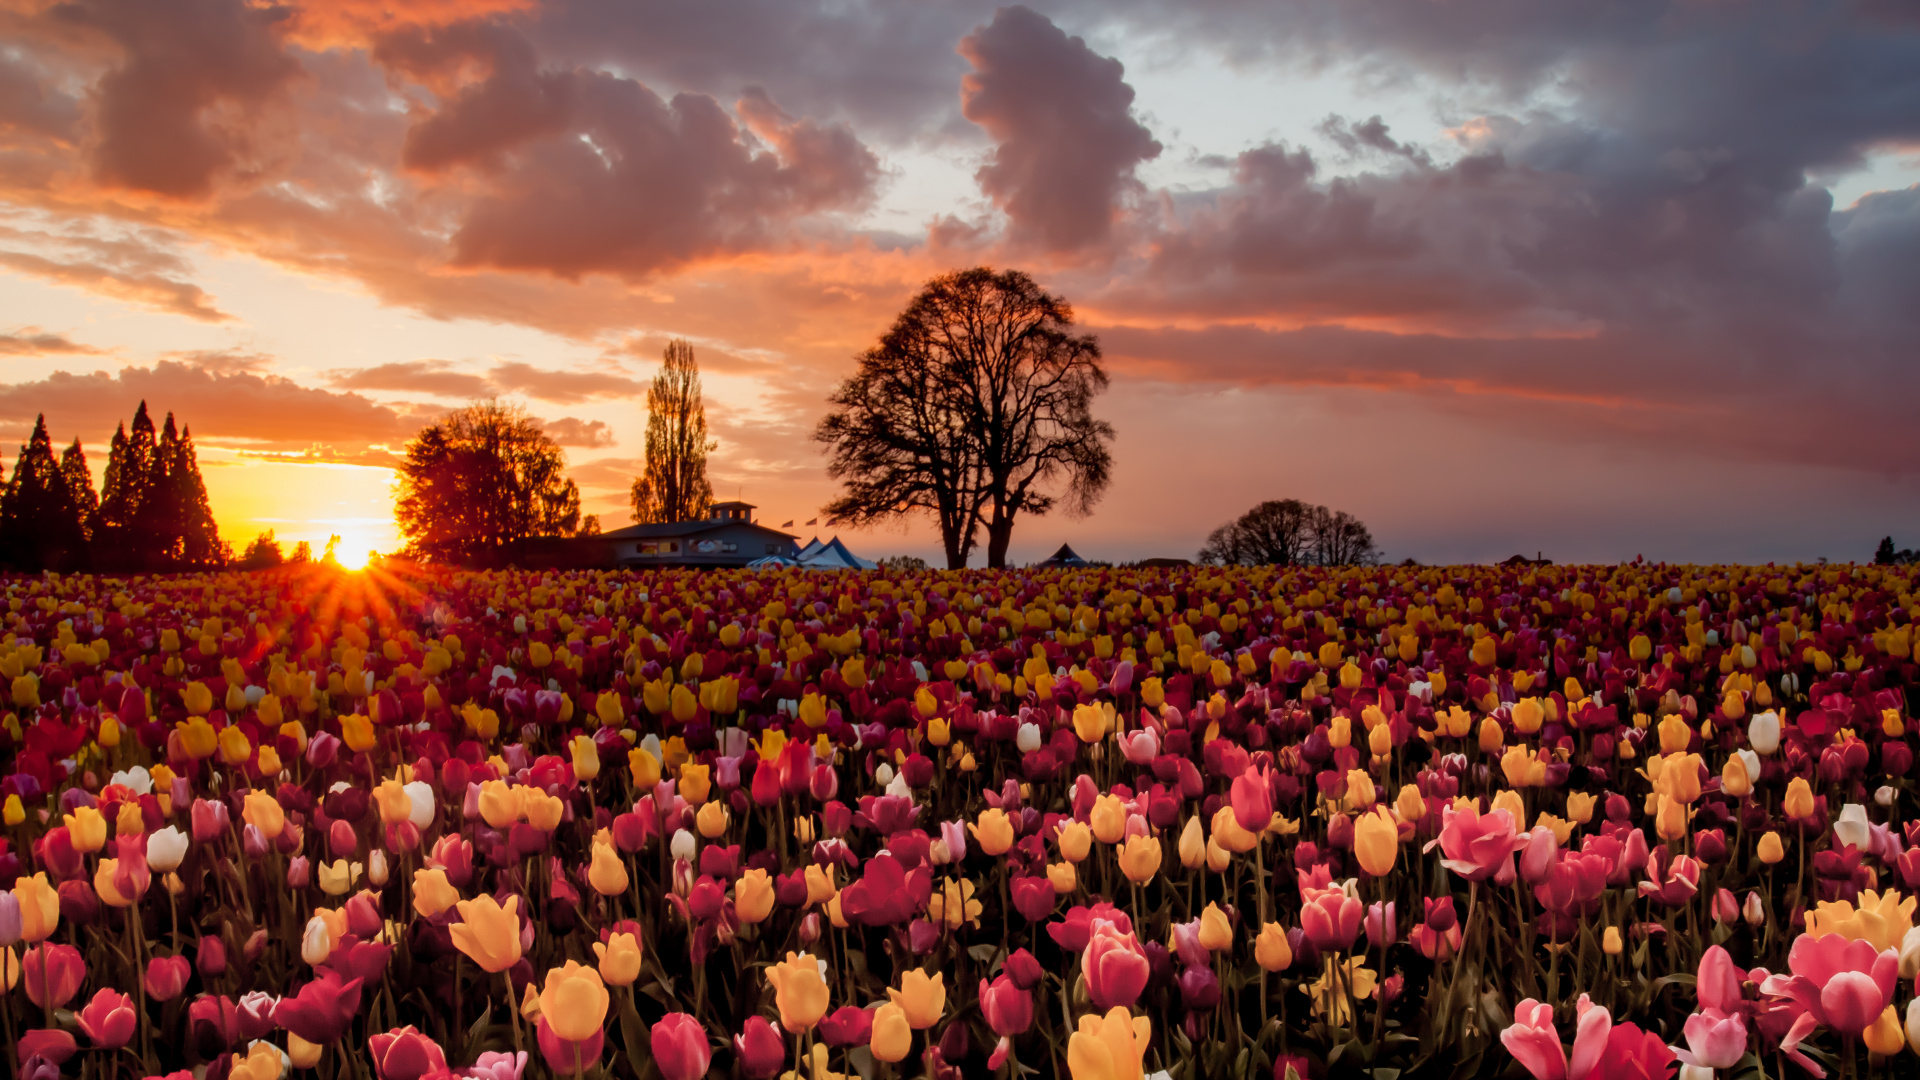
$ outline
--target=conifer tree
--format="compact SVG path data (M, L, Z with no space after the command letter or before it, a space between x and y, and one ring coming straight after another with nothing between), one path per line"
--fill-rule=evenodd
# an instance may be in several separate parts
M66 479L70 497L78 515L84 539L91 540L99 506L99 498L93 488L90 471L80 439L76 438L63 454L60 463L60 472Z
M168 484L181 528L183 562L186 567L203 568L221 565L228 561L228 547L220 539L198 463L190 426L184 426L168 471Z
M14 568L27 571L71 569L84 563L85 540L80 511L53 451L43 414L39 417L28 444L22 447L14 473L0 497L0 552Z

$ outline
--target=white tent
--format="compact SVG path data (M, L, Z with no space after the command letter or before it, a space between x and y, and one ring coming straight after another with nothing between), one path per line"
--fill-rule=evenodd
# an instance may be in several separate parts
M877 564L854 555L836 536L824 543L815 537L798 553L797 562L802 567L820 569L875 569Z

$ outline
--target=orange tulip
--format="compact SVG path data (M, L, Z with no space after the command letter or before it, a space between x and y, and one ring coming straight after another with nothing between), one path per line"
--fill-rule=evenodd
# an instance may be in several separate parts
M1080 1017L1079 1029L1071 1035L1068 1047L1068 1066L1072 1080L1140 1080L1141 1062L1151 1038L1151 1022L1145 1017L1132 1017L1127 1007L1115 1006L1102 1017L1087 1015Z
M49 883L45 871L29 877L23 876L17 879L12 892L19 904L22 918L21 938L30 943L38 943L49 937L58 926L60 915L59 894Z
M918 969L909 969L902 976L902 986L897 989L888 987L889 1000L904 1011L909 1026L915 1030L925 1030L937 1023L944 1010L945 998L944 973L936 973L930 977Z
M592 855L588 873L589 885L602 896L615 896L623 894L628 890L630 880L626 866L610 844L595 841L592 847Z
M417 913L423 917L431 918L456 905L460 899L459 893L450 883L444 871L439 869L424 868L415 871L413 879L413 905Z
M599 973L606 984L616 986L628 986L637 979L642 967L643 953L637 935L632 933L613 933L605 943L594 942L593 947L599 961Z

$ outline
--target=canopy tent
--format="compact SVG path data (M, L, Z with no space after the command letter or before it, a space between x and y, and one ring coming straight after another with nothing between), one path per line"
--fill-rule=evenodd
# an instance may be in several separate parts
M1067 544L1063 543L1061 547L1052 555L1038 565L1045 567L1054 566L1087 566L1086 560L1080 556Z
M799 566L820 569L876 569L877 563L855 556L836 536L824 543L817 538L812 539L798 554L796 561Z

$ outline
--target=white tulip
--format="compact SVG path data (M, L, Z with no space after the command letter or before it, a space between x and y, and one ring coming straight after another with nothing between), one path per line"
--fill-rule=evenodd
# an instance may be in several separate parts
M886 794L891 795L911 798L911 790L902 772L895 775L886 787Z
M883 762L877 766L874 775L874 779L877 785L884 789L890 784L894 776L894 771L889 763Z
M1019 726L1016 735L1016 747L1022 754L1030 754L1039 749L1043 742L1041 730L1037 724L1031 723L1024 723Z
M384 850L376 848L369 855L367 862L367 877L370 884L377 888L383 888L387 883L389 875L388 861Z
M424 781L413 781L404 785L403 789L411 801L412 807L409 819L417 828L424 830L429 827L434 817L436 806L436 801L432 786Z
M684 829L680 829L675 832L670 845L670 854L676 860L681 859L692 860L697 850L697 843L692 833Z
M163 874L177 869L184 859L189 847L189 837L173 825L152 833L148 836L146 856L150 869Z
M1759 755L1751 749L1743 748L1734 752L1742 763L1750 784L1757 785L1761 780L1762 767Z
M1843 843L1849 844L1863 852L1870 850L1871 842L1871 832L1864 804L1846 803L1832 826L1835 839Z
M1874 796L1876 804L1882 807L1891 807L1897 797L1897 790L1889 785L1882 785L1876 789Z
M1914 928L1907 931L1899 946L1899 968L1901 979L1912 979L1920 974L1920 928Z
M138 795L146 795L152 793L152 781L150 773L142 766L135 766L131 769L114 773L110 778L110 784L125 786Z
M524 615L515 615L513 622L513 627L516 634L524 635L527 631L527 622Z
M1748 736L1749 742L1753 750L1762 755L1770 755L1779 750L1781 731L1780 717L1777 712L1769 710L1750 718Z
M1905 1027L1908 1044L1916 1053L1920 1053L1920 996L1909 1003L1906 1014Z

